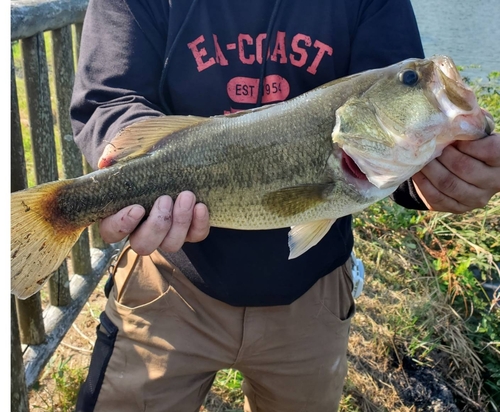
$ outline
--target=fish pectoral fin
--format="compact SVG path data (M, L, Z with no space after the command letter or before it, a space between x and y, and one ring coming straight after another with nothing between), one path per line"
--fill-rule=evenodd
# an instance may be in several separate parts
M158 143L173 133L208 120L208 118L193 116L181 116L173 115L150 118L135 123L122 129L105 148L103 153L99 160L98 165L99 169L107 167L119 162L142 156L148 152Z
M272 213L282 217L289 217L301 213L326 201L327 195L331 190L333 184L311 184L285 188L265 194L263 198L263 206Z
M290 252L289 259L293 259L301 255L314 246L325 236L332 226L336 219L328 219L324 220L315 221L291 227L291 229L288 234L288 243Z

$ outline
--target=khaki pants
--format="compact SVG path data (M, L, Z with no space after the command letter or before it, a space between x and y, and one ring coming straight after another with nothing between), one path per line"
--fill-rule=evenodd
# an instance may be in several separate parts
M128 248L117 261L113 288L102 316L88 377L79 394L77 412L193 412L199 410L218 370L228 368L238 369L244 377L245 412L324 412L337 410L347 369L346 355L350 320L354 312L350 260L343 266L321 279L305 294L290 305L269 307L234 307L209 297L194 286L178 269L167 262L158 252L142 258Z

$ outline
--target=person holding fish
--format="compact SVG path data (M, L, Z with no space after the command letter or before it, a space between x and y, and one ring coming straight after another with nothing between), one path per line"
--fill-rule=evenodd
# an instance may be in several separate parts
M352 241L351 214L388 195L407 208L461 213L485 205L500 188L500 140L490 115L480 109L472 91L463 83L451 59L443 56L425 59L410 0L334 0L317 2L256 0L251 2L155 0L90 0L85 19L71 111L75 140L92 166L100 170L79 179L54 183L12 195L13 225L12 255L13 293L22 298L38 291L52 269L58 266L83 228L99 218L102 238L109 243L130 239L116 262L107 289L108 303L103 311L88 376L79 393L77 412L183 412L200 410L218 370L232 367L242 372L246 412L335 411L338 407L347 370L348 329L355 311L351 266Z

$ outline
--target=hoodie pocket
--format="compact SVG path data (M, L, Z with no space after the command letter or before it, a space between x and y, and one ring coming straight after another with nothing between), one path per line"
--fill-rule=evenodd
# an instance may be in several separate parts
M113 285L113 289L110 295L110 299L114 299L118 308L120 308L131 311L136 311L147 307L160 300L164 300L170 288L170 284L173 276L173 267L156 251L148 256L139 256L128 244L122 252L115 265L112 273ZM162 306L165 306L165 302L162 302Z
M351 260L349 259L346 263L331 273L320 280L321 284L318 289L319 293L317 305L319 306L318 317L325 323L335 329L338 335L347 336L349 331L350 322L355 313L355 302L352 293L353 284L352 277Z

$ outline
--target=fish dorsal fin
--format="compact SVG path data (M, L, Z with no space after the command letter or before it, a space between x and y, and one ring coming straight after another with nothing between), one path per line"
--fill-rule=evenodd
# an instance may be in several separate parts
M303 212L321 203L326 201L327 195L330 191L332 184L312 184L308 185L303 185L285 188L268 193L263 198L263 204L266 209L275 214L281 217L289 217Z
M116 163L128 160L132 158L139 157L147 153L158 143L163 139L177 131L187 128L208 120L208 118L193 116L181 116L173 115L150 118L136 122L120 131L106 147L99 161L98 166L100 168L108 167Z
M291 227L291 229L288 234L288 243L290 252L289 259L293 259L301 255L314 246L325 236L332 226L336 219L328 219L324 220L315 221Z

